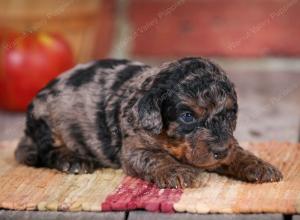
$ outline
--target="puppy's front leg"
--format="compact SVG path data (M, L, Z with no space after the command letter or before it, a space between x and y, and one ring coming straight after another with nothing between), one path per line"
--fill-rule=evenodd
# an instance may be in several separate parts
M245 150L238 146L233 149L231 156L227 162L219 167L214 171L224 174L226 174L238 179L249 182L259 182L257 183L269 182L280 181L283 177L279 170L269 163L257 157L250 152Z
M135 176L139 177L147 181L155 183L159 188L169 188L186 187L192 187L196 178L197 173L201 170L185 164L180 163L166 152L159 149L146 149L140 148L136 149L132 148L130 150L126 150L123 155L122 161L122 165L124 170L128 175Z

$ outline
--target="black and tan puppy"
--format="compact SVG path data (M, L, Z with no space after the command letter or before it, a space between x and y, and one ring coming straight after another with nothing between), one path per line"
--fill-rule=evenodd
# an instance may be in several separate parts
M196 174L202 170L214 171L231 176L244 181L257 182L279 181L282 177L281 173L273 166L239 147L233 135L236 125L238 107L236 93L233 85L229 80L222 69L208 60L201 58L185 58L172 62L166 63L159 67L151 67L142 63L125 60L110 59L79 65L50 82L37 96L32 102L28 109L25 134L16 151L16 157L19 162L32 166L53 168L70 173L86 173L102 167L122 168L128 175L136 176L155 183L160 187L188 187L193 185Z

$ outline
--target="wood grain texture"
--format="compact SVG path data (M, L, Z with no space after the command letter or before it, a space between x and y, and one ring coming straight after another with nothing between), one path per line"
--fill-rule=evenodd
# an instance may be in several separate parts
M300 215L294 215L293 217L292 215L292 220L300 220Z
M173 220L226 220L283 220L283 216L280 214L244 214L238 215L222 214L218 214L204 215L200 214L182 213L171 214L157 213L147 213L140 211L136 211L134 212L130 212L128 218L128 220L166 220L164 219Z
M125 213L123 212L106 213L92 212L47 212L25 211L8 211L0 210L0 219L3 220L80 220L84 219L93 220L125 220Z

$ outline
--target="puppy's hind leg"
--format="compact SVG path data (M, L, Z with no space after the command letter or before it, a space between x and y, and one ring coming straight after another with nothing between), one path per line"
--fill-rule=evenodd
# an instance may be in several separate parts
M93 172L95 168L100 166L97 161L95 161L90 157L84 157L74 153L69 150L64 146L52 146L46 151L40 152L37 144L33 142L31 138L25 135L21 140L15 152L15 156L18 162L26 165L38 167L47 167L57 169L64 172L76 174L89 173Z
M67 173L76 174L92 173L96 168L100 167L100 166L96 160L90 157L86 156L82 156L70 151L65 147L62 147L58 148L54 148L45 155L44 159L47 167L54 168Z
M15 152L15 157L18 162L31 166L38 166L38 152L36 144L34 143L30 137L26 136L24 136L19 143Z
M75 152L74 152L67 148L63 142L53 134L46 120L42 118L35 118L34 115L29 112L27 116L25 135L20 142L15 152L15 156L17 160L21 163L32 166L39 167L46 167L53 168L70 173L88 173L93 171L98 165L97 161L93 160L91 156L86 155L82 156Z

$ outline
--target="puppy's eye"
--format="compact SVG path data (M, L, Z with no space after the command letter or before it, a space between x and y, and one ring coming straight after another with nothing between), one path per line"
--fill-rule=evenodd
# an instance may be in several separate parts
M191 112L185 112L181 114L179 118L180 118L181 121L185 123L190 123L188 124L195 122L196 120Z

